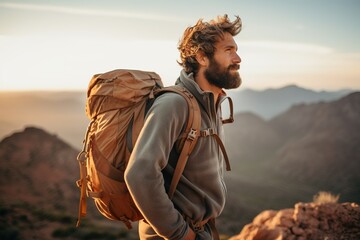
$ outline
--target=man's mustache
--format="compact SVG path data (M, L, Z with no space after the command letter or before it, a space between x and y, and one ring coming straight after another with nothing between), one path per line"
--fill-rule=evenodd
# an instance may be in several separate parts
M239 70L240 69L240 65L238 64L233 64L229 66L228 69L231 70Z

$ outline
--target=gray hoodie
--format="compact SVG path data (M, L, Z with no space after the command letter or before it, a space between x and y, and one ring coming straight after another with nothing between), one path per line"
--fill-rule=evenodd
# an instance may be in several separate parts
M191 154L172 200L167 196L167 190L170 184L174 167L178 158L178 154L174 145L187 122L188 112L186 100L181 96L175 93L165 93L157 98L147 114L145 124L140 134L130 159L125 175L126 183L135 202L145 218L139 225L139 232L141 239L183 239L189 228L189 224L184 219L185 215L194 223L218 217L222 211L225 203L226 189L223 178L224 166L224 158L214 137L199 137L197 144ZM214 94L202 91L193 78L192 74L187 75L183 70L176 84L184 86L195 96L199 104L201 112L201 130L213 128L222 139L223 131L220 115L221 116L220 104L214 104ZM212 239L210 232L206 226L205 230L197 233L197 239ZM162 237L153 237L157 235Z

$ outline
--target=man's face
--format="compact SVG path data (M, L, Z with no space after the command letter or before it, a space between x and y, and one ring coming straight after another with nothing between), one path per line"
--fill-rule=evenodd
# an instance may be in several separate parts
M225 33L224 38L217 43L215 47L216 49L213 58L209 59L209 64L205 72L205 76L210 84L220 88L229 89L238 88L241 84L241 78L238 71L240 67L241 58L236 54L237 46L233 38L230 33Z

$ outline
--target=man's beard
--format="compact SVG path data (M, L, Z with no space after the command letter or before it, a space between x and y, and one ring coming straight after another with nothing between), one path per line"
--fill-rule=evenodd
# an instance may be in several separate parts
M205 70L205 76L210 84L214 85L220 88L228 89L232 89L237 88L240 86L242 81L240 76L238 72L233 72L230 70L236 69L236 70L240 69L238 64L234 64L230 65L225 69L214 59L212 59L211 58L209 67Z

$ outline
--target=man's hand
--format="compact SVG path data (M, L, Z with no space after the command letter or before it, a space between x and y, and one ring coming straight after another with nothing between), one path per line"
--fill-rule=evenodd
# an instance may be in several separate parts
M189 230L187 234L188 235L186 235L184 240L195 240L196 236L196 235L192 229L190 227Z

